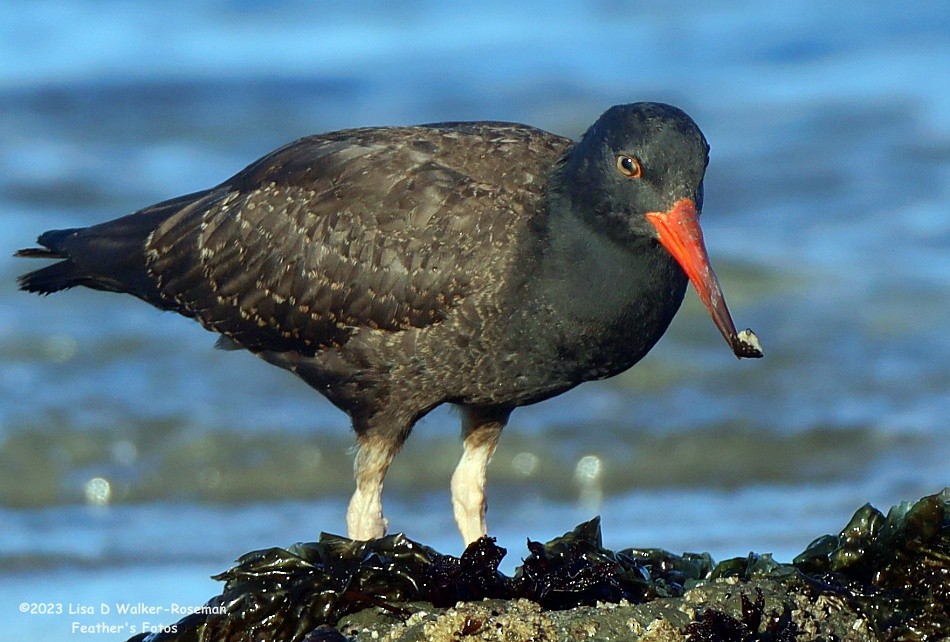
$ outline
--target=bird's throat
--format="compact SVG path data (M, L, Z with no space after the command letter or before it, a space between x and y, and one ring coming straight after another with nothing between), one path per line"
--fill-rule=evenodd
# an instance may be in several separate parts
M583 362L609 361L608 371L601 376L609 376L630 367L644 355L664 333L683 300L687 284L686 276L672 257L651 238L640 237L621 243L588 225L570 212L562 210L551 214L546 244L540 255L540 277L532 284L537 313L548 316L544 323L557 335L560 350Z

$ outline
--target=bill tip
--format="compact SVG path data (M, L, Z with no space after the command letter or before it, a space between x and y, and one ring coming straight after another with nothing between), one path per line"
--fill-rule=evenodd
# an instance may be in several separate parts
M763 353L759 339L752 330L747 328L738 333L733 348L737 357L742 358L759 358L763 357Z

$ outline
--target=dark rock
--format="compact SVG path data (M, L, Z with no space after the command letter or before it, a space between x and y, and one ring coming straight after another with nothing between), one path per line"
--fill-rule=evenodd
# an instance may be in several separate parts
M268 639L277 642L331 640L496 640L503 631L506 640L629 640L690 642L925 641L945 639L950 627L950 494L950 490L893 508L886 516L870 506L861 507L840 535L819 537L790 564L779 563L766 553L714 563L707 553L677 555L654 549L626 549L616 552L603 548L597 518L546 544L528 541L529 555L511 578L497 571L506 552L487 537L475 542L457 559L397 535L361 543L326 534L317 542L253 552L243 556L233 568L216 577L225 581L224 593L208 601L206 612L189 615L170 631L134 638L135 642L232 642Z

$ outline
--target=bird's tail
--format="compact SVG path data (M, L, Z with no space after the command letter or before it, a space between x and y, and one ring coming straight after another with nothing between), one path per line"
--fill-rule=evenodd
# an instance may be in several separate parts
M124 217L89 227L47 231L37 238L38 247L22 249L14 253L17 258L61 259L56 263L18 277L19 289L44 295L77 286L83 286L100 290L129 293L159 305L160 297L155 281L149 277L147 270L146 244L150 234L168 218L206 194L197 193L166 201Z
M44 247L20 249L13 256L24 258L65 259L47 267L27 273L18 277L18 283L21 290L42 294L47 294L79 285L86 285L92 281L92 275L87 273L73 261L69 259L67 253L59 248L63 237L77 233L78 229L48 231L40 236L37 242Z

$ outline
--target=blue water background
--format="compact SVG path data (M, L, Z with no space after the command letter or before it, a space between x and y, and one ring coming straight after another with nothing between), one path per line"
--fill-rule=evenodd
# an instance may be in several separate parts
M755 328L767 352L760 362L735 361L692 293L664 341L632 372L515 413L489 472L490 529L511 552L504 568L510 572L525 552L524 538L545 540L601 513L606 545L711 551L716 558L770 551L786 561L820 533L837 531L866 500L884 507L950 486L950 211L950 4L943 2L642 3L620 2L368 2L0 2L0 384L0 608L5 614L0 640L73 639L72 622L132 624L129 618L19 614L21 602L199 604L221 588L208 578L247 550L314 539L320 531L339 532L350 486L347 419L295 379L247 355L210 350L214 337L190 322L121 296L75 291L41 299L15 291L15 276L29 267L9 256L45 229L93 224L159 200L213 185L277 145L306 134L348 127L473 119L515 120L576 137L611 104L649 99L677 103L697 120L712 145L703 221L709 250L738 325ZM392 527L447 552L459 552L446 486L459 449L455 414L438 410L420 425L392 469L385 500ZM108 505L95 506L97 478L109 484ZM127 630L83 639L126 639Z

